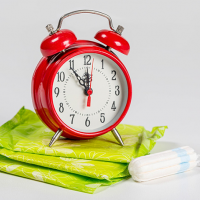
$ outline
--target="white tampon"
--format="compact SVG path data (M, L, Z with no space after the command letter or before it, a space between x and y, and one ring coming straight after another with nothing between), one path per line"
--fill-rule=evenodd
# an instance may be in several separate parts
M197 164L198 155L195 153L193 149L187 146L183 147L166 151L150 155L140 157L132 160L129 165L128 170L129 168L129 172L134 180L139 182L152 180L158 178L187 171L193 169Z

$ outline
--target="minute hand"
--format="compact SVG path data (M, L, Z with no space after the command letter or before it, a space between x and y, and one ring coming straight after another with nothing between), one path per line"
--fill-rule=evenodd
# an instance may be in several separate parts
M84 87L87 91L87 87L84 80L79 76L73 68L71 68L71 69L75 75L77 79L78 80L80 85L83 86L84 86Z

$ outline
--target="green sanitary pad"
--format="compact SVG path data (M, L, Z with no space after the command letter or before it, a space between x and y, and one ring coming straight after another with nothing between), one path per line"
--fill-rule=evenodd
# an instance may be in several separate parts
M0 127L0 171L40 181L60 186L66 188L89 193L93 193L103 186L109 186L126 178L129 177L128 169L128 163L134 158L148 154L154 146L157 139L161 138L164 134L166 126L154 127L151 132L146 130L141 126L135 126L119 124L117 128L124 142L124 147L120 146L115 139L111 132L95 138L87 140L69 140L61 137L61 139L55 143L53 147L47 147L54 133L42 123L35 113L22 107L13 119L12 119Z

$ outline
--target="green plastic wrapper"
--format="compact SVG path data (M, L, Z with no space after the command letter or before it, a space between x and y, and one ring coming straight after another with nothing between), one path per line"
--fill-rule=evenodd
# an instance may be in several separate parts
M66 188L88 193L93 193L99 190L104 186L108 186L120 181L130 176L128 170L128 165L131 159L141 156L147 155L155 145L157 139L161 138L164 134L166 126L154 127L151 132L146 130L141 126L135 126L119 124L117 128L124 142L124 146L123 147L118 144L111 132L95 138L87 140L69 140L62 137L51 148L48 145L54 133L42 123L35 113L23 107L12 119L0 127L0 171L52 184Z

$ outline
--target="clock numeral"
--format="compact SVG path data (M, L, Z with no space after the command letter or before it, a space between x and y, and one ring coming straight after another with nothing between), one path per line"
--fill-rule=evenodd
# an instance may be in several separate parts
M113 103L111 107L111 108L114 112L116 110L115 101L113 101Z
M75 114L70 114L70 117L72 117L71 122L72 125L73 123L73 122Z
M115 89L115 95L118 96L120 94L119 87L120 86L115 86L116 91Z
M91 61L90 63L91 59L91 56L89 55L85 55L84 58L84 65L91 65Z
M112 80L116 80L116 76L115 78L116 74L116 72L117 71L113 70L112 69L111 74L114 74L112 78Z
M100 122L103 123L105 122L105 113L101 113L100 116Z
M54 90L54 92L56 95L57 98L58 96L60 91L58 87L57 86Z
M65 112L64 111L63 103L60 103L59 112L61 113Z
M104 60L103 59L101 60L102 64L102 69L104 69Z
M86 127L89 127L90 125L90 121L87 116L85 123Z
M70 69L74 69L74 60L71 60L69 61L70 65Z
M57 80L59 83L61 81L62 83L65 79L65 74L62 70L62 72L57 72L58 79Z

